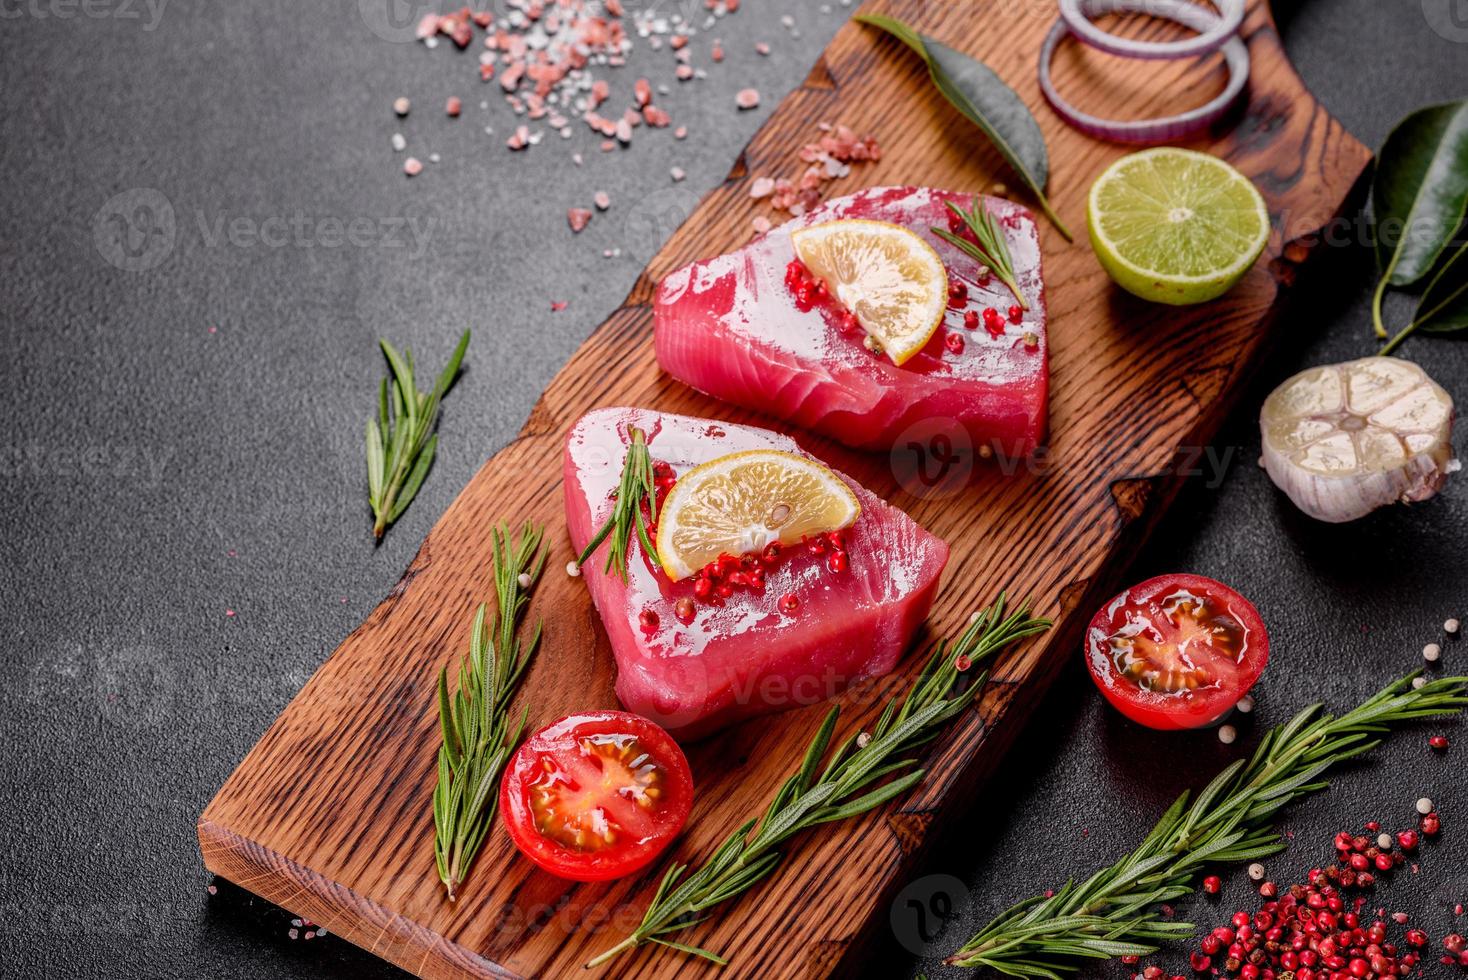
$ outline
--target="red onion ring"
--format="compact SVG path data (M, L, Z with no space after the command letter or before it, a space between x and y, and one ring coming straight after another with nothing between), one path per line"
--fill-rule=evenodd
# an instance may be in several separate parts
M1060 96L1052 78L1051 67L1059 42L1072 33L1070 25L1062 18L1053 26L1040 51L1039 81L1042 91L1054 110L1071 125L1087 135L1121 143L1143 143L1166 142L1193 134L1225 115L1243 91L1250 72L1250 56L1246 45L1236 36L1229 38L1221 47L1230 75L1224 91L1207 104L1184 113L1155 120L1123 121L1102 119L1080 111ZM1174 21L1208 36L1224 18L1185 0L1080 0L1082 12L1089 17L1115 12L1142 13Z
M1221 48L1240 30L1245 10L1245 0L1212 0L1220 13L1213 26L1207 29L1195 28L1202 32L1196 37L1174 42L1146 42L1119 37L1103 30L1094 24L1091 18L1108 11L1097 10L1094 3L1089 11L1082 10L1082 0L1059 0L1060 15L1072 32L1088 45L1116 56L1149 60L1170 60L1209 54ZM1171 19L1165 9L1171 6L1167 0L1159 2L1145 2L1131 12L1147 13ZM1154 12L1154 7L1162 9L1161 13Z

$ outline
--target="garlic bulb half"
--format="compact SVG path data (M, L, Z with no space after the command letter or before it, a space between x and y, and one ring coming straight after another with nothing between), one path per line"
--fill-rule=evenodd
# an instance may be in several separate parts
M1451 397L1417 365L1391 357L1372 357L1310 369L1285 381L1266 400L1261 411L1262 464L1272 479L1303 512L1317 519L1335 523L1352 521L1391 503L1425 500L1437 493L1448 475L1460 467L1453 454L1451 433L1454 411Z

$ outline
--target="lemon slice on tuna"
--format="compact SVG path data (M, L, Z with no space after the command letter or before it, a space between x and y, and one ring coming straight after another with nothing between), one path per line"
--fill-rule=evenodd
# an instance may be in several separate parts
M853 218L801 228L791 235L796 255L883 349L894 364L901 365L923 348L941 324L947 301L947 273L937 252L918 234L897 224Z
M676 582L725 554L736 556L761 551L773 541L785 545L799 542L802 536L832 531L852 525L860 514L860 505L848 485L832 471L814 460L779 450L753 450L720 457L682 473L662 505L658 521L656 549L665 573Z

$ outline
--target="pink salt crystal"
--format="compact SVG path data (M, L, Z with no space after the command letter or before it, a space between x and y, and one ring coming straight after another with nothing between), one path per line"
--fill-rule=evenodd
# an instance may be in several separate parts
M597 191L594 195L594 202L597 208L604 211L610 207L611 201L609 194L604 191Z
M669 42L671 48L676 51L684 48L688 42L688 36L681 34L677 34L672 37Z
M405 97L400 97L394 100L393 107L393 111L400 117L404 117L409 113L411 105L409 100Z
M662 128L670 125L671 119L670 115L665 111L654 105L648 105L643 110L642 116L645 122L650 126L657 128Z
M453 117L457 117L461 114L462 104L459 97L449 97L446 104L446 111L448 116Z
M764 216L758 216L754 218L752 223L754 231L759 234L763 234L769 231L772 226L770 219Z
M564 310L568 305L566 301L552 301L550 305L552 312L559 312Z
M593 109L608 98L610 93L609 84L603 80L598 80L593 83L591 90L591 100L590 104Z
M675 130L674 135L675 139L682 140L686 138L688 134L687 127L681 126Z
M686 172L683 168L675 166L670 171L670 175L675 182L682 182L686 177Z
M652 91L650 83L646 78L640 78L635 82L634 91L635 99L637 107L640 108L647 106L652 100Z
M495 71L495 67L493 63L486 62L479 65L480 77L482 82L487 82L493 79Z
M688 80L694 77L694 71L690 65L684 64L679 64L676 70L676 76L679 80L684 81Z
M764 42L760 42L755 45L755 50L762 56L768 56L771 50L769 44Z
M712 46L710 54L711 60L716 63L721 63L724 59L725 53L721 42L715 41Z
M590 221L593 215L592 210L581 208L572 208L567 211L568 222L574 233L578 233L582 231Z
M419 22L416 28L416 37L421 40L434 35L439 31L439 15L430 13L425 15Z
M615 129L615 135L618 140L624 144L630 143L632 136L632 126L625 117L617 122Z
M757 107L760 103L760 94L755 88L746 88L739 91L736 95L736 103L740 109L751 109Z
M760 199L768 197L774 192L775 186L774 180L768 177L758 177L753 181L749 192L751 197L756 199Z
M599 147L602 152L609 152L615 150L617 145L615 141L610 139L608 140L604 140L600 143Z
M423 170L423 164L417 158L409 157L404 161L404 172L409 177L417 176Z

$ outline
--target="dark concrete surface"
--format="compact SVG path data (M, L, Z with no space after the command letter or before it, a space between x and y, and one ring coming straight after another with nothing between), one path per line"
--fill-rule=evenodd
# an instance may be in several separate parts
M782 92L797 84L847 11L755 0L698 39L723 38L728 61L660 100L693 134L684 142L642 130L630 150L603 155L584 131L513 157L503 146L514 119L495 96L486 112L467 56L382 39L374 0L318 4L285 1L0 2L0 387L8 421L0 441L0 638L4 864L0 876L0 975L35 976L375 976L394 972L338 939L290 940L290 917L224 884L210 897L192 826L208 798L316 666L391 587L430 526L481 463L516 432L538 392L585 335L621 300L674 217L716 183ZM1215 449L1233 452L1222 480L1196 478L1136 568L1136 577L1181 568L1225 578L1254 598L1271 627L1275 655L1239 744L1225 749L1211 734L1156 736L1111 714L1072 664L977 809L926 870L959 877L949 928L927 945L899 909L872 975L951 975L911 954L946 951L1001 906L1107 862L1140 837L1171 796L1243 752L1265 726L1315 697L1346 706L1412 666L1447 616L1468 614L1468 484L1459 479L1438 501L1335 529L1312 524L1289 509L1257 468L1253 415L1264 390L1300 366L1367 354L1369 258L1362 249L1334 248L1322 257L1284 316L1279 349ZM1468 13L1461 0L1303 0L1280 9L1286 44L1307 82L1358 138L1377 146L1398 117L1424 103L1462 97L1468 88ZM1414 909L1438 935L1468 891L1463 727L1447 758L1429 756L1422 731L1401 734L1286 821L1297 843L1270 865L1286 881L1325 856L1330 832L1372 817L1404 827L1424 792L1443 803L1447 841L1383 894L1389 907ZM379 548L372 547L361 479L360 425L383 367L373 343L385 334L438 363L465 325L477 329L467 372L446 405L438 463L417 502ZM1461 398L1468 396L1468 345L1425 339L1406 348ZM388 141L394 131L444 160L410 183ZM603 188L615 202L580 238L569 235L563 212ZM625 90L644 69L670 77L668 54L642 47L617 81ZM250 237L272 220L303 231L274 248ZM369 235L335 246L329 221L360 219ZM753 83L765 94L759 111L736 113L731 93ZM940 911L939 881L922 878L912 892ZM465 118L449 123L440 106L451 93L465 97ZM388 108L398 94L415 99L415 113L400 123ZM128 219L135 248L117 249L116 217ZM1447 645L1446 667L1463 666L1462 641ZM1244 894L1236 874L1227 907Z

